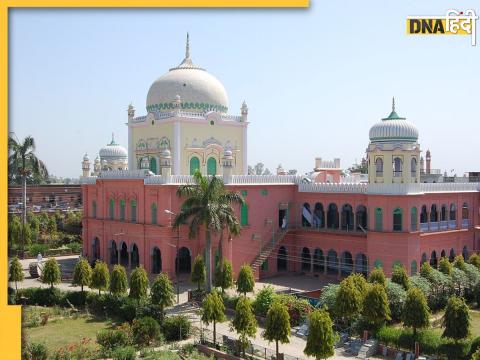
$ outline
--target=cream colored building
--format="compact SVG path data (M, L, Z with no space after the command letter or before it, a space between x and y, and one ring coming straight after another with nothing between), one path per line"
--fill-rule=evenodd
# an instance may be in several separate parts
M244 101L240 109L241 114L237 116L228 114L229 106L228 97L225 89L221 83L204 69L194 64L190 57L188 34L185 57L181 63L156 80L149 89L146 104L147 115L135 117L135 110L131 104L128 109L128 161L130 170L146 168L157 174L189 175L198 169L204 174L222 174L226 153L231 167L232 174L247 174L247 123L248 108Z
M402 117L398 116L395 110L395 103L393 99L392 106L392 111L389 116L373 126L369 131L370 142L367 149L368 165L369 183L382 183L386 184L399 183L420 183L420 146L418 142L418 131L415 126Z

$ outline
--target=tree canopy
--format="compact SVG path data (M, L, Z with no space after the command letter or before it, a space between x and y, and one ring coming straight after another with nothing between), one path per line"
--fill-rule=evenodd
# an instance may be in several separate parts
M463 298L455 296L451 296L447 303L443 320L443 327L445 328L442 337L452 338L456 341L466 338L469 334L471 322L470 316L468 307Z
M400 285L406 290L408 290L410 286L410 283L408 275L404 266L398 266L398 265L394 267L391 278L391 281Z
M157 276L151 288L151 299L153 304L159 306L163 317L165 307L172 306L175 300L175 295L173 285L170 280L166 273L163 272Z
M231 323L232 327L239 335L239 342L244 354L249 342L248 337L252 337L256 335L257 324L256 319L253 313L252 307L250 301L245 296L241 295L238 300L236 305L235 312L235 316Z
M81 258L76 264L75 266L72 284L76 286L81 286L81 291L84 292L84 286L88 286L91 284L92 276L92 270L90 265L87 259Z
M125 268L121 265L114 265L113 270L111 275L110 290L112 294L117 296L122 295L126 293L128 288L127 276Z
M255 284L254 276L253 273L252 269L248 264L244 264L240 269L237 281L237 290L239 293L243 293L246 297L246 293L249 292L253 291Z
M24 276L22 266L18 258L19 257L14 257L11 262L10 264L9 275L9 281L13 281L15 284L15 288L17 291L17 283L22 281L24 280Z
M368 282L374 284L379 284L383 286L384 288L386 285L386 278L384 273L382 269L380 268L376 268L372 270L368 278Z
M416 330L420 328L424 328L429 326L429 318L430 314L426 299L422 291L416 288L411 288L407 293L407 295L403 309L403 321L405 326L413 328L414 332L414 335L416 335Z
M203 302L202 309L202 321L207 325L213 322L213 334L214 346L216 343L216 326L217 322L225 322L225 307L222 299L218 293L214 290L209 294L207 295Z
M373 328L377 328L384 324L386 321L390 320L390 313L388 301L386 292L385 287L379 284L373 284L367 291L365 297L363 309L362 314L365 319Z
M276 345L276 350L277 360L279 357L279 350L278 343L281 342L282 344L289 343L289 338L291 330L290 325L290 317L286 306L279 302L274 302L271 306L267 313L265 325L265 329L263 335L264 339L271 341L275 341Z
M312 312L309 317L309 332L306 345L304 352L307 356L313 356L318 360L325 359L334 355L334 346L335 338L333 330L333 323L328 313L325 309L320 309Z
M201 255L197 255L197 256L194 261L191 274L191 282L196 283L198 288L198 290L200 290L200 286L204 284L206 279L206 269L203 258Z
M49 258L45 263L43 267L42 276L42 280L53 288L54 284L56 284L60 283L61 277L61 272L60 267L56 259L54 258Z
M130 290L129 297L135 299L136 299L139 303L141 299L146 298L149 284L147 273L143 267L136 267L132 272L130 276Z
M109 289L110 281L110 276L108 267L106 263L101 261L97 261L93 269L90 287L98 290L100 295L102 290L104 291Z

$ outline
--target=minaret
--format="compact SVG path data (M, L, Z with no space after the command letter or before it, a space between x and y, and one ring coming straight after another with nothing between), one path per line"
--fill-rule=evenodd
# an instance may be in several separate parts
M90 160L87 153L86 152L83 158L82 165L82 176L84 177L88 177L90 173Z
M242 122L246 122L247 121L248 113L248 109L247 105L245 101L243 101L241 108L241 112Z
M427 150L426 153L426 174L430 174L431 172L431 155L430 150Z
M224 183L228 183L230 182L233 170L233 162L234 160L232 152L228 147L224 152L224 156L222 160L223 171Z
M181 99L180 95L177 94L173 100L172 102L174 110L173 110L175 114L179 114L179 113L181 109Z
M141 161L140 165L141 169L146 169L148 170L150 166L148 157L146 156L142 158Z
M128 120L130 123L133 119L135 114L135 110L132 104L130 103L127 110L128 118Z
M425 174L425 168L424 159L422 155L420 158L420 170L421 174Z
M101 171L101 168L100 159L98 155L97 156L94 161L94 165L93 170L94 176L98 176L99 175Z
M160 156L161 175L164 176L171 176L172 171L171 156L170 150L166 147L162 152Z

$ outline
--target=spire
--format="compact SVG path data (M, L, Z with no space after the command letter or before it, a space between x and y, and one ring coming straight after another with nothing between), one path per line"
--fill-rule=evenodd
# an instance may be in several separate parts
M187 31L186 44L186 49L185 58L190 58L190 54L189 41L189 34Z
M392 112L395 112L395 99L396 98L392 97Z
M387 118L383 118L382 120L405 120L405 118L401 117L396 113L395 106L395 99L396 98L392 97L392 110L390 114Z
M108 145L119 145L117 144L116 143L114 137L114 133L112 131L112 139L110 144Z

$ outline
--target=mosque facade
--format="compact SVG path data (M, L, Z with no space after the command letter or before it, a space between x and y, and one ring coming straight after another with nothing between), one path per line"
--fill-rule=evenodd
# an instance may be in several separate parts
M215 235L213 239L212 269L221 255L231 260L236 273L244 263L251 264L258 278L289 272L343 276L355 271L367 274L373 267L382 267L388 275L396 265L402 264L410 274L418 273L422 263L428 261L435 267L440 257L468 256L480 248L480 184L471 182L459 183L422 183L423 161L418 131L414 124L398 114L394 101L389 115L371 126L366 161L368 180L347 182L341 180L340 159L330 162L317 159L314 172L309 177L285 174L273 175L247 175L247 142L248 108L245 102L239 106L240 115L230 115L228 97L222 84L205 70L192 62L188 39L183 62L153 82L147 94L146 115L136 117L132 104L127 109L128 151L113 141L102 149L91 171L88 155L82 163L82 182L84 210L83 227L84 254L92 261L100 259L112 266L119 263L131 269L142 265L150 275L164 271L173 277L177 263L179 272L189 273L194 257L205 252L205 240L201 234L195 238L189 238L187 226L181 226L178 233L172 226L174 214L180 212L182 201L176 194L178 186L192 182L192 175L197 169L206 175L222 176L228 190L241 192L247 204L236 209L242 228L241 235L221 241Z

